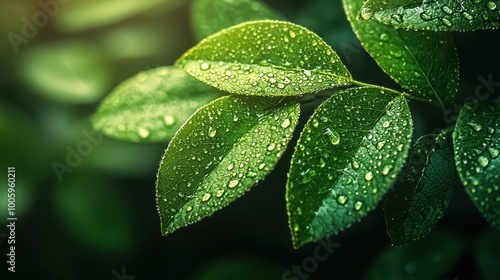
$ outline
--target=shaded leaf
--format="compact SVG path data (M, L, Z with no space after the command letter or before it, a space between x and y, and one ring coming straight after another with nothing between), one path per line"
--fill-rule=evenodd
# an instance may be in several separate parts
M464 105L459 114L453 135L454 151L454 155L457 171L469 197L489 223L495 228L500 229L500 121L500 105L484 101L485 102L474 101Z
M171 139L175 133L180 127L197 109L221 96L221 92L216 89L198 81L187 74L183 71L172 66L166 66L142 72L125 81L114 89L112 93L103 100L97 111L92 118L94 128L109 136L119 139L136 142L165 142Z
M500 274L500 234L495 230L490 230L483 233L479 236L475 242L474 247L474 256L483 279L488 280L492 280L497 279Z
M236 279L241 280L273 280L280 279L283 273L286 269L286 267L282 267L271 262L267 262L259 258L245 257L239 256L235 256L227 257L213 261L204 267L190 279L197 280L232 280Z
M164 155L158 172L157 187L157 200L161 223L162 233L166 235L179 228L195 222L219 210L242 195L270 172L283 153L298 121L299 104L295 102L288 102L282 100L232 96L227 96L219 99L201 108L186 122L171 141Z
M356 18L361 8L363 0L343 0L345 10L352 27L363 46L381 68L385 72L400 85L411 92L416 98L430 102L444 110L451 106L458 90L459 74L458 59L453 39L450 33L441 33L426 31L410 31L385 25L378 22L361 20Z
M290 96L319 91L325 89L350 84L351 76L336 54L320 37L306 29L297 25L286 22L265 20L249 22L228 28L210 36L188 51L175 64L198 79L213 86L232 93L248 95L277 96Z
M435 225L442 217L450 202L453 197L456 180L456 174L452 150L444 137L440 135L429 134L419 138L411 149L406 163L399 175L393 188L388 194L384 208L388 234L392 241L393 245L403 245L416 240L430 232Z
M368 0L363 6L360 15L362 19L372 19L387 24L401 28L426 30L441 31L470 31L482 29L494 29L500 27L500 1L462 0L442 0L438 1L416 0Z
M267 19L272 20L284 20L286 19L263 2L256 0L234 0L230 1L222 0L195 0L192 5L191 15L191 19L195 35L198 40L200 40L223 29L248 21L263 20Z
M134 239L134 231L131 219L130 207L116 186L109 183L105 178L96 176L92 173L88 173L83 175L67 177L62 185L58 183L54 188L53 193L53 199L56 216L64 229L76 240L85 247L107 253L126 252L131 245Z
M388 248L381 253L375 259L369 267L364 279L369 280L377 280L381 279L388 280L395 280L406 279L410 280L431 279L443 279L446 273L460 257L465 248L465 242L461 237L451 232L435 231L427 238L415 242L403 247L394 247Z
M307 123L301 135L293 156L287 186L287 207L294 246L299 247L306 243L341 231L364 216L375 207L394 181L406 158L410 145L412 130L412 122L408 105L404 97L378 88L365 87L349 89L333 96L321 105Z

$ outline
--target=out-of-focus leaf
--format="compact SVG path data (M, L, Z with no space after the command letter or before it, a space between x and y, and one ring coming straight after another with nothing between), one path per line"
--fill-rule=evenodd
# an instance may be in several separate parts
M142 72L120 84L101 104L92 118L94 128L111 137L134 142L167 142L190 116L199 108L223 95L220 91L195 79L183 71L172 66L168 66Z
M462 238L451 232L435 231L426 238L419 240L413 243L403 247L394 247L388 248L381 253L375 259L369 267L364 279L369 280L396 280L405 279L409 280L432 279L442 279L447 270L451 267L460 256L464 250L465 244Z
M248 21L263 20L267 19L272 20L285 20L284 17L272 9L263 2L256 0L233 0L229 1L225 0L195 0L192 5L191 19L195 35L198 40L202 40L204 38L223 29Z
M298 120L300 106L294 101L287 102L281 99L246 97L232 95L220 98L197 111L182 127L173 138L164 154L157 176L157 201L161 222L161 232L166 235L181 227L194 223L219 210L242 195L270 172L282 155L290 140Z
M131 244L133 237L133 229L131 219L130 205L127 204L123 197L118 191L115 185L101 177L90 174L80 175L76 176L67 176L63 182L53 187L53 194L54 210L61 224L72 237L83 245L98 251L102 251L108 253L114 253L126 251Z
M286 269L272 263L265 262L259 259L235 256L229 259L221 259L210 263L190 279L195 280L254 280L258 279L261 280L270 280L281 279L283 272Z
M402 245L416 240L430 232L435 225L442 217L454 195L454 185L457 181L452 149L448 144L443 136L430 134L420 137L411 149L405 166L400 173L393 188L388 194L384 208L388 234L392 241L393 245Z
M303 27L287 22L264 20L248 22L228 28L210 36L186 52L175 64L180 67L198 79L213 86L232 93L247 95L276 96L290 96L314 92L334 87L350 84L352 77L340 60L338 56L320 37Z
M500 274L500 235L498 231L494 230L489 230L480 235L477 239L475 243L474 250L474 256L476 260L480 272L484 280L493 280L497 279Z
M57 5L58 2L65 2L58 0L52 9L52 14L59 29L68 32L76 32L99 27L111 24L132 16L149 10L162 8L169 9L176 7L186 2L186 0L144 0L140 1L130 0L99 0L71 1L67 0L64 5Z
M472 201L490 224L497 229L500 229L500 120L500 103L496 104L488 101L474 101L466 104L460 111L453 136L455 164L461 180L465 187L465 189Z
M377 88L366 87L350 89L332 96L318 108L306 125L300 137L292 159L286 193L289 221L294 247L299 247L306 243L340 232L364 216L375 207L394 181L406 158L410 147L412 131L412 121L407 102L403 96Z
M88 103L96 101L103 95L110 85L110 70L105 58L100 49L85 42L59 42L39 46L33 49L22 52L20 73L28 85L36 92L50 99L61 102L70 103Z

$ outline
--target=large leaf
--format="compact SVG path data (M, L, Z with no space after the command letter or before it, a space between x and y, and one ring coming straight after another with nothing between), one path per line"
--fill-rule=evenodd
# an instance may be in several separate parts
M450 107L458 90L459 72L458 60L453 40L450 33L441 33L426 31L410 31L389 26L373 21L360 20L356 17L364 0L343 0L345 10L352 27L363 46L385 72L404 88L410 90L412 95L420 99L429 101L443 109Z
M429 237L403 247L394 247L388 248L379 254L370 265L364 278L366 280L397 280L444 279L445 274L456 262L464 251L466 244L462 238L451 232L435 231Z
M292 23L267 20L244 23L221 31L205 39L184 54L175 64L180 67L198 79L213 86L232 93L248 95L277 96L290 96L319 91L325 89L349 84L351 80L350 74L342 63L337 55L320 37L306 29Z
M157 186L157 200L161 223L162 233L166 235L180 227L186 226L212 214L242 195L257 182L270 172L283 153L298 121L299 103L266 98L227 96L219 99L203 107L188 120L173 138L164 154L158 173Z
M191 15L191 19L195 35L198 40L200 40L223 29L248 21L263 20L267 19L274 20L284 20L284 17L273 10L264 3L257 0L234 0L230 1L224 0L195 0L192 5Z
M364 19L373 19L383 23L408 29L415 29L439 31L470 31L482 29L494 29L500 27L500 1L480 0L441 0L437 1L419 0L368 0L364 5L360 15Z
M402 245L416 240L430 232L435 225L442 217L454 194L454 185L457 181L452 149L443 136L431 134L420 137L410 151L409 156L405 166L398 176L392 191L388 195L384 208L388 234L392 241L393 245Z
M92 118L94 128L111 137L134 142L165 142L169 140L186 120L199 108L222 95L220 91L196 80L183 71L172 66L166 66L142 72L120 84L102 103Z
M351 88L333 96L321 105L312 116L301 135L293 156L287 186L287 207L294 246L298 247L308 242L339 232L364 216L375 207L394 181L406 158L410 145L412 130L412 122L408 105L404 97L378 88Z
M484 217L495 227L500 230L500 121L500 106L494 103L474 101L464 105L459 114L453 136L454 144L454 154L457 170L461 180L465 187L467 193Z

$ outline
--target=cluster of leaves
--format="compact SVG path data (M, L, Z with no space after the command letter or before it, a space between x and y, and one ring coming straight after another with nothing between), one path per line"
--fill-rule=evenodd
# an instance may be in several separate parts
M318 107L303 128L292 158L286 189L287 209L294 247L337 233L349 227L368 213L386 196L385 211L388 233L394 245L406 244L428 233L442 217L453 196L457 173L471 199L494 228L500 228L500 156L500 102L472 101L461 109L456 125L437 133L423 136L412 145L412 120L407 99L421 100L445 110L452 106L458 89L459 71L457 54L451 34L443 31L490 29L500 26L498 9L495 1L444 0L436 1L343 0L344 9L351 26L365 49L385 72L403 88L402 92L355 80L332 49L320 37L303 27L284 21L283 17L264 4L253 0L195 0L191 7L194 33L201 41L178 59L176 67L168 66L143 72L121 84L102 103L92 120L96 129L112 137L137 142L158 142L171 140L162 160L157 176L157 199L162 231L165 235L214 213L242 195L271 171L285 151L298 123L301 104L325 89L338 89Z

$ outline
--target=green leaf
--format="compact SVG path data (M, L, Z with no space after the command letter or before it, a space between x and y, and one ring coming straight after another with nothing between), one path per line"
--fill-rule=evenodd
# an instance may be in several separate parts
M230 1L224 0L195 0L192 5L191 16L192 25L197 39L200 40L221 30L247 21L263 20L267 19L272 20L285 20L285 18L271 8L266 4L257 0L234 0Z
M494 230L490 230L483 233L479 236L475 242L474 247L474 256L478 267L483 279L488 280L492 280L497 279L500 274L500 234Z
M166 10L172 9L181 5L188 1L184 0L145 0L141 1L129 0L88 0L86 1L72 1L66 5L62 6L55 2L55 6L60 8L63 11L60 13L54 12L55 16L55 23L59 29L68 32L79 32L112 24L123 20L130 17L153 9L157 10L161 9Z
M386 73L404 88L410 91L416 98L430 102L444 110L452 105L455 96L458 90L459 74L458 58L453 40L450 33L439 33L427 31L410 31L389 26L373 21L358 20L356 17L364 0L343 0L345 10L352 27L363 46L382 69Z
M442 0L438 1L416 0L368 0L361 10L360 16L364 19L371 19L400 28L440 31L470 31L484 29L494 29L500 27L500 1L462 0Z
M394 245L403 245L416 240L430 232L437 222L441 219L453 196L456 179L456 174L452 150L444 137L440 135L431 134L420 137L410 151L409 156L405 166L399 174L395 184L389 193L384 208L388 234Z
M454 151L454 156L457 170L460 178L468 194L472 201L490 224L500 230L500 125L499 121L500 117L500 105L484 101L483 102L475 101L464 105L459 114L453 135Z
M290 96L314 92L333 87L348 85L351 80L350 74L342 63L337 55L319 36L300 26L286 22L264 20L244 23L221 31L205 39L184 54L175 64L180 67L198 79L213 86L232 93L247 95L276 96Z
M103 51L89 42L83 41L75 41L71 42L65 41L66 42L50 43L37 46L32 49L23 52L20 62L20 75L33 91L45 97L58 102L77 104L95 102L107 91L110 84L110 78L111 68Z
M394 181L406 158L410 146L412 131L412 122L408 105L404 97L379 88L366 87L349 89L333 96L322 104L318 108L306 125L301 135L293 156L287 186L287 208L294 246L299 247L306 243L341 231L364 216L375 207Z
M269 173L282 155L292 135L298 120L300 106L297 102L274 99L236 96L225 96L203 107L188 120L173 138L164 154L158 173L157 186L157 200L161 223L162 233L166 235L179 228L188 225L214 213L241 196L255 184Z
M115 88L112 93L103 100L97 111L92 118L94 129L98 130L107 135L118 139L136 142L165 142L170 140L183 123L199 108L221 96L221 92L216 89L198 81L187 74L183 71L172 66L166 66L142 72L124 82Z
M375 259L369 267L364 279L369 280L398 280L443 279L447 271L453 266L463 253L465 248L465 242L461 237L451 232L435 231L427 238L418 241L403 247L390 247L385 250L378 256Z
M134 225L132 221L133 214L128 201L124 198L122 190L118 186L114 185L104 177L95 175L95 173L90 172L74 176L70 176L64 181L62 187L59 183L52 189L53 202L55 215L62 227L73 239L77 241L87 249L91 249L109 254L112 253L116 254L128 251L136 238L134 232Z

